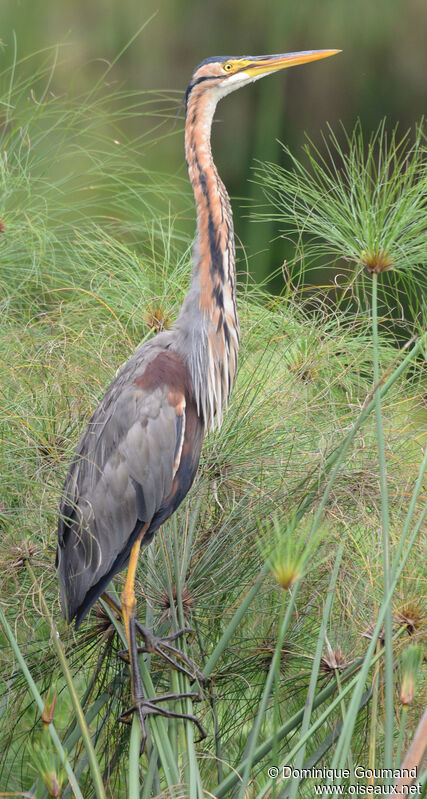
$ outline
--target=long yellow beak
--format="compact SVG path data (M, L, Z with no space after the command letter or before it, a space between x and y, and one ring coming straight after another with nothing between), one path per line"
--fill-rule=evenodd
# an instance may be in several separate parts
M253 77L301 64L329 57L341 52L341 50L332 49L328 50L306 51L299 52L258 57L256 60L242 60L240 70L245 71L249 76Z

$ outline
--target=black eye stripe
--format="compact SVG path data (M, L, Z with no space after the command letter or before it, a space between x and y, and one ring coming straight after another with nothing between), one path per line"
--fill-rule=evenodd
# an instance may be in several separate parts
M215 75L213 76L202 76L198 78L192 83L189 85L188 90L192 90L195 86L207 80L214 80L220 77L220 76Z
M198 78L191 83L189 85L187 88L185 98L187 103L190 94L193 88L197 85L207 80L217 80L220 76L214 75L216 76L202 76Z

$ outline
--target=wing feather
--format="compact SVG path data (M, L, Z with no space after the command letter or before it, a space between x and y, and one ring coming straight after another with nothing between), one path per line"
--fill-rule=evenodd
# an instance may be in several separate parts
M58 559L63 611L69 621L80 612L87 596L115 569L115 565L124 566L121 562L132 535L152 520L159 509L165 507L181 457L186 425L186 400L184 387L171 386L171 378L162 376L155 385L155 359L159 353L155 351L154 356L138 368L130 361L107 392L90 421L77 447L75 457L66 480L60 509Z

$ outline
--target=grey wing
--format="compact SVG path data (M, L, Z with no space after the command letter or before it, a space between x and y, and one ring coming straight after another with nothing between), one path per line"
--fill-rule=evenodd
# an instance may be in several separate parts
M183 393L173 392L164 384L149 390L140 389L133 381L119 387L119 391L107 396L93 416L80 442L66 481L60 512L58 543L58 561L63 611L69 622L76 614L81 617L83 605L89 609L111 578L112 574L124 567L129 553L129 543L132 535L136 536L145 523L149 523L171 491L173 478L178 466L185 430L185 397Z

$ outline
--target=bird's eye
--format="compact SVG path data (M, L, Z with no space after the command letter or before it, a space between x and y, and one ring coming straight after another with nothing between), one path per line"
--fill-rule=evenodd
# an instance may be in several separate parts
M227 72L228 72L232 71L233 67L234 66L230 63L226 63L225 65L224 63L223 69Z

